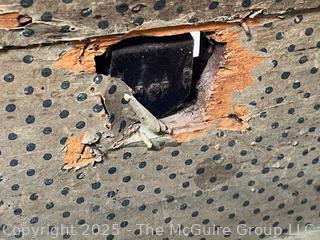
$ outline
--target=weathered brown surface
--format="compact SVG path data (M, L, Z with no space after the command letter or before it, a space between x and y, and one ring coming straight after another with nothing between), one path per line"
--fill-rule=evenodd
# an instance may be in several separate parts
M19 19L18 21L19 14L15 12L11 12L13 13L6 13L0 14L0 29L8 29L15 28L20 26Z

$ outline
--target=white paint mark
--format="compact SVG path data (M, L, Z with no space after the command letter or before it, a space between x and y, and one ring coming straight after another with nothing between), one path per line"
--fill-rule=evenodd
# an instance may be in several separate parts
M198 57L200 53L200 32L198 31L196 32L190 32L190 33L192 36L194 40L193 56L194 57Z

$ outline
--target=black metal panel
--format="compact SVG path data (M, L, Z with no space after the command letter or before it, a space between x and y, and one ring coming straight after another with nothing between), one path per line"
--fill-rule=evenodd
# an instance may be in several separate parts
M171 37L139 37L125 40L111 47L108 52L107 56L110 62L108 72L114 77L119 77L131 87L135 92L135 97L151 112L158 117L163 116L175 110L187 99L190 94L192 82L193 50L193 39L190 34L184 34Z

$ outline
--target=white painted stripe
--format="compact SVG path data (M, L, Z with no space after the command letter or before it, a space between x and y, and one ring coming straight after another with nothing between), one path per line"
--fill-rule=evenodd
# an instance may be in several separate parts
M194 40L193 56L194 57L198 57L200 53L200 32L198 31L196 32L190 32L190 33L192 36Z

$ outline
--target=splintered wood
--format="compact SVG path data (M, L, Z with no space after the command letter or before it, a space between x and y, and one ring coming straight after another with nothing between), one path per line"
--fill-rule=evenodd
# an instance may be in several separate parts
M232 103L232 96L237 92L241 92L255 82L251 72L254 68L263 62L263 58L260 54L242 46L240 37L246 34L239 23L206 23L197 25L186 25L174 27L166 27L133 31L121 36L109 36L95 40L75 43L72 49L65 52L55 64L56 68L63 68L71 72L78 72L82 71L90 73L95 73L95 62L94 57L101 55L105 52L108 47L124 39L137 36L170 36L195 31L200 31L210 33L209 36L217 42L225 43L225 48L222 60L216 73L211 75L211 86L208 86L211 92L207 102L198 116L194 115L181 119L181 115L170 116L170 122L163 121L173 130L173 137L179 141L188 141L192 138L201 136L213 125L220 129L225 129L235 131L243 131L248 128L249 110L244 106ZM245 21L246 26L250 27L259 24L259 17Z

